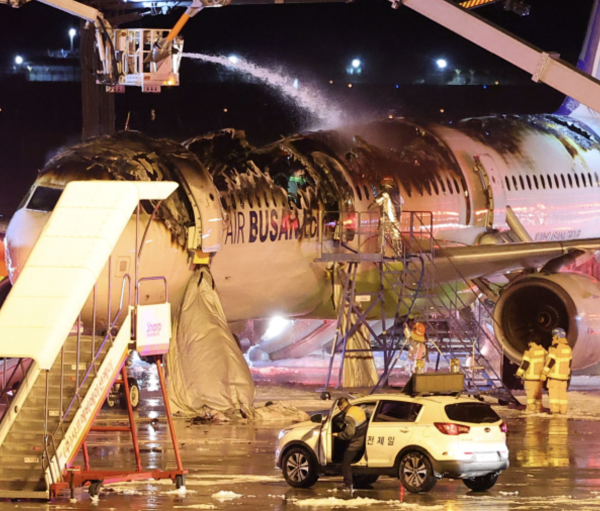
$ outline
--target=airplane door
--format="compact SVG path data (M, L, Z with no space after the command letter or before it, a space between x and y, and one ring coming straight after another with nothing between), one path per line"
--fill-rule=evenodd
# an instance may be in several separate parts
M195 225L188 230L188 250L192 251L201 250L205 253L218 252L223 244L223 213L219 193L207 169L203 165L199 173L197 165L191 166L184 158L176 158L176 167L182 177L181 184L189 198L194 213Z
M422 405L408 401L388 400L381 400L379 404L369 426L367 433L366 449L369 467L392 467L400 450L409 444L415 429L415 423Z
M484 220L485 227L489 230L506 228L506 195L503 181L496 164L491 156L487 154L482 154L473 156L474 162L474 171L478 174L485 200L487 210L487 214Z

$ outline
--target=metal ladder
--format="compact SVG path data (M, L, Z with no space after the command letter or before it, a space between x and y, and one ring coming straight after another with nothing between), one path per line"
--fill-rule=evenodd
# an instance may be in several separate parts
M402 244L385 242L383 246L373 243L375 237L382 238L372 212L339 213L339 224L357 226L349 233L340 232L333 236L321 235L319 240L325 245L317 262L347 262L347 276L338 315L338 326L332 347L328 374L322 396L328 397L335 354L341 352L341 360L337 386L341 387L343 366L347 340L357 328L364 324L372 334L372 350L383 352L383 371L373 391L386 383L406 344L401 324L411 315L427 325L428 336L437 351L436 371L442 358L449 364L451 358L459 358L465 377L465 390L470 393L491 395L503 402L518 402L504 385L497 371L479 348L483 340L498 356L502 356L502 350L495 338L480 322L473 322L464 316L473 302L481 317L490 314L472 287L444 255L433 235L433 220L431 212L404 211L398 223ZM378 290L367 293L357 290L360 286L359 266L367 262L375 264L379 277ZM442 259L454 269L453 277L443 282L436 281L436 263ZM356 314L357 323L343 330L341 320L345 307ZM383 324L382 333L377 335L369 324L376 309ZM364 311L357 303L365 295L371 298L369 306ZM389 314L390 308L385 301L395 303L395 313ZM353 223L344 217L350 215L359 220ZM367 230L361 231L363 225L367 225ZM355 241L353 247L347 241Z

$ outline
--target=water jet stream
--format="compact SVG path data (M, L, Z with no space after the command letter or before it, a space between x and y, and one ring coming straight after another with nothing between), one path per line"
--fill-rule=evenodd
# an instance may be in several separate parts
M199 60L224 66L244 74L248 74L262 81L270 86L286 99L293 101L295 105L308 112L312 117L318 121L318 126L312 126L311 129L326 128L332 128L340 125L343 117L341 110L332 105L331 101L324 97L321 92L309 85L302 85L296 89L291 78L271 69L254 64L238 57L233 61L225 56L216 56L198 53L183 53L183 57Z

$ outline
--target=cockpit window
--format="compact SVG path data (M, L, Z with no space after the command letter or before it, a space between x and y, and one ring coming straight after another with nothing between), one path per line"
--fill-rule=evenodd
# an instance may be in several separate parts
M64 189L51 188L42 186L38 186L35 190L25 209L39 211L52 212Z

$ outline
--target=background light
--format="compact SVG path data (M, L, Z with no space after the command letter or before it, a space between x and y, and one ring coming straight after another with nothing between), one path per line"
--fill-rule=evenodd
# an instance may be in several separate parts
M16 56L15 59L15 64L19 65L23 64L24 61L22 57L20 56Z
M228 55L228 60L233 64L237 64L239 61L239 57L235 55L230 55L229 57Z
M447 67L447 61L444 59L438 59L436 62L436 64L439 69L443 69Z
M73 38L76 36L77 32L74 28L71 28L69 31L69 35L72 39Z
M351 63L352 67L357 68L359 68L361 65L361 61L358 59L353 59Z
M263 340L268 340L278 336L282 333L291 325L292 321L278 316L275 316L270 319L268 328L261 338Z

